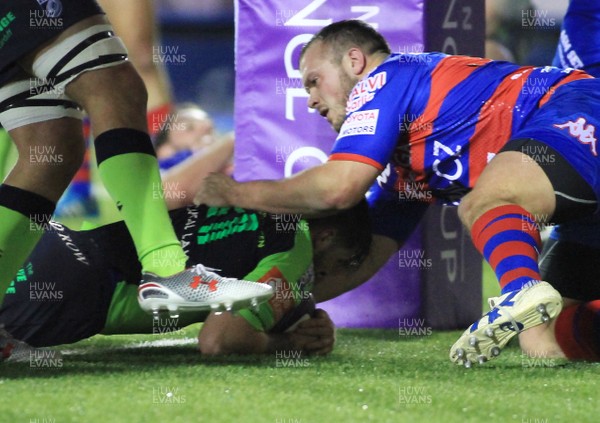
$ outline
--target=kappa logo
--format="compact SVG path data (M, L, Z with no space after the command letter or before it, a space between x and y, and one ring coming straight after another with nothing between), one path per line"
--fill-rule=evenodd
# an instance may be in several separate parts
M597 152L596 145L597 140L595 136L595 126L591 124L587 124L586 118L579 117L576 121L569 121L563 124L554 124L553 126L560 129L569 129L569 133L572 137L577 138L580 143L585 144L589 144L591 152L594 156L597 156Z

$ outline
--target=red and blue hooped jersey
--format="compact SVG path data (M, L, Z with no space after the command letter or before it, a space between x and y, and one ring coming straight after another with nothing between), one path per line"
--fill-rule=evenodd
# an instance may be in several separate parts
M387 191L431 191L438 197L452 201L457 199L473 186L485 166L513 135L523 129L528 119L547 102L556 89L567 82L592 77L581 71L548 67L523 67L506 62L463 56L451 56L440 53L393 54L353 88L347 104L347 115L332 151L330 160L348 160L366 163L384 171L378 183Z

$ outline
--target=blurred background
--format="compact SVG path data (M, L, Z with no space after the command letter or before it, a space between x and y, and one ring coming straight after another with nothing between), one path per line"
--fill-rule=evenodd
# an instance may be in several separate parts
M198 104L213 117L216 128L223 133L233 129L234 68L234 0L156 0L157 21L160 28L162 47L179 48L179 54L185 55L185 63L169 62L166 56L165 64L172 86L175 102L192 102Z

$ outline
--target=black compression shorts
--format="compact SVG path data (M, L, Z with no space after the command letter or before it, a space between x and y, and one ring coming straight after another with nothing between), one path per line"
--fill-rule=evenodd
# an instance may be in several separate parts
M545 173L553 187L555 192L556 205L554 214L550 220L554 223L561 223L594 214L597 207L596 197L593 189L569 162L565 159L554 149L545 143L529 138L510 140L500 151L517 151L527 155L539 165Z

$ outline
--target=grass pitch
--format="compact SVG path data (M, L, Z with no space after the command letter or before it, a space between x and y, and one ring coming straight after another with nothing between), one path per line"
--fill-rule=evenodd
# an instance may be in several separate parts
M305 423L368 422L389 423L517 422L522 423L561 422L595 422L600 396L600 364L563 362L523 357L515 345L508 347L497 360L469 370L453 365L448 358L448 350L461 332L432 332L430 336L408 337L391 330L338 330L337 349L328 357L305 357L279 356L209 358L201 357L195 348L199 324L181 331L160 337L151 335L96 337L59 349L66 352L61 360L33 358L30 362L14 364L0 363L0 423L58 423L71 422L148 423L235 422ZM498 295L498 286L490 269L484 265L484 298ZM112 203L100 201L102 219L91 219L92 223L105 223L119 218ZM71 228L80 228L82 221L66 219Z
M481 367L468 370L451 364L448 359L448 349L460 332L434 332L428 337L407 337L390 330L339 330L337 348L329 357L298 357L282 356L207 358L199 356L195 343L198 324L181 331L161 337L151 335L106 337L98 336L60 349L66 352L61 361L56 360L46 365L34 362L0 365L0 422L7 422L195 422L401 422L594 422L600 384L600 365L525 358L515 346L508 347L499 358Z

